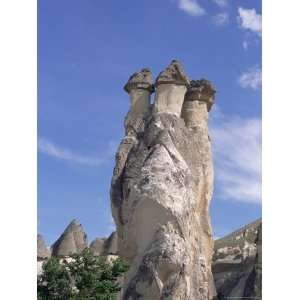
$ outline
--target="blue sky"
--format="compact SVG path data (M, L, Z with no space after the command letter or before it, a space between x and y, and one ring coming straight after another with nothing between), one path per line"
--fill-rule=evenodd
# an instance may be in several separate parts
M129 107L129 98L122 88L130 75L144 67L151 68L154 78L175 58L181 61L188 76L192 79L206 78L212 81L217 89L216 104L210 115L210 131L213 146L215 166L215 190L211 205L211 214L215 236L219 237L261 216L260 178L261 174L261 7L260 1L250 0L237 1L231 0L133 0L129 1L71 0L38 1L38 230L51 245L73 218L78 219L84 227L90 241L97 236L107 236L113 229L110 208L109 189L114 163L115 150L124 134L123 121Z

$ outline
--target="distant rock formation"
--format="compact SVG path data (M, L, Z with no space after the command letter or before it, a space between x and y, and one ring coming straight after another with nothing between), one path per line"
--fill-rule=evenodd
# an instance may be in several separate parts
M95 255L105 256L112 255L117 255L118 253L117 235L116 232L114 232L107 238L96 238L95 240L91 242L90 247L91 252Z
M38 234L37 237L37 260L39 261L48 259L51 255L51 253L49 249L47 247L42 236L43 235Z
M117 255L118 253L118 241L117 234L118 233L114 232L106 239L105 245L105 249L107 254L105 255Z
M105 243L106 239L104 238L95 238L91 243L89 247L92 253L95 255L101 256L106 255L105 248Z
M111 188L112 211L117 227L119 255L130 263L131 267L124 280L124 292L121 299L126 300L142 299L147 300L161 299L178 300L211 300L215 294L214 284L211 269L211 262L213 251L213 240L208 210L213 188L213 168L211 150L207 124L208 112L213 102L215 90L207 80L195 81L191 86L189 80L178 61L173 61L158 77L155 84L156 92L154 104L150 106L150 95L153 90L150 71L147 69L133 75L125 87L131 98L131 107L125 122L125 135L118 149ZM138 78L139 85L131 84L132 78Z
M65 257L75 253L79 253L83 251L86 247L88 247L86 234L83 229L82 225L80 224L75 220L73 220L67 227L63 233L55 243L53 244L52 249L52 255L54 256L61 257Z
M262 282L262 269L261 265L262 261L262 254L261 250L262 238L262 221L260 219L240 229L221 239L215 241L215 248L212 267L217 291L221 299L232 298L245 298L261 299Z

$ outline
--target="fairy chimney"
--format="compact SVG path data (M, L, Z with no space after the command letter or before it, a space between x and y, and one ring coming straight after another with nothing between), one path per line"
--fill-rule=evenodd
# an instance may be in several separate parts
M129 94L130 98L130 109L125 120L125 126L126 132L132 134L137 131L140 124L142 120L145 115L149 110L150 106L150 96L154 89L152 82L152 75L149 69L144 68L139 72L134 73L129 79L125 86L124 85L124 90Z
M191 80L190 85L185 95L184 102L182 108L182 117L185 121L187 127L191 127L200 126L207 124L208 118L208 114L214 102L214 96L216 91L211 83L208 80L202 79L200 80Z
M181 65L177 60L173 60L169 66L165 70L161 72L157 78L155 83L156 91L154 107L154 111L157 113L169 113L177 115L179 117L181 112L182 104L184 100L184 96L189 85L189 80L183 69Z
M210 108L213 98L207 98L203 88L196 101L200 103L191 114L187 105L183 104L184 100L194 102L193 90L189 90L185 100L185 95L190 84L188 79L178 61L172 61L169 67L159 74L155 84L156 90L154 108L140 118L138 130L134 132L127 130L116 154L116 162L111 185L111 204L113 217L116 224L118 240L118 254L130 264L130 268L124 277L124 286L121 297L122 300L142 299L147 300L159 299L164 300L211 300L215 295L214 283L211 270L211 262L213 251L213 242L209 211L213 187L213 165L210 141L208 137L207 112ZM188 126L192 123L203 124L192 129ZM203 101L205 108L201 106Z

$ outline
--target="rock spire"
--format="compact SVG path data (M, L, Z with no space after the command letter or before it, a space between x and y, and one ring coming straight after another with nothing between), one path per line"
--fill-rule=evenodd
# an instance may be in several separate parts
M180 116L182 105L187 88L190 82L181 65L177 60L173 60L169 66L165 70L160 73L155 82L156 90L154 109L156 113L162 112L176 114L174 115Z
M209 112L214 102L214 96L216 91L210 82L204 79L199 80L192 80L185 95L184 102L182 108L181 115L185 122L187 127L194 127L196 126L204 128L207 132L208 111Z
M43 235L38 234L37 237L37 259L38 261L48 259L51 255L50 251L47 247L42 236Z
M124 289L121 299L126 300L142 299L147 300L159 299L164 300L211 300L215 294L214 284L211 269L211 262L213 251L213 241L209 215L208 211L213 189L213 167L211 149L207 125L207 114L213 102L214 89L204 82L190 82L179 61L172 61L168 67L160 73L155 83L155 100L152 108L140 110L138 114L131 115L131 122L125 122L125 135L116 154L116 162L111 185L111 200L113 216L117 226L118 244L119 255L130 263L130 268L124 279ZM183 105L183 102L199 102L200 108L190 114L191 107ZM148 92L146 98L150 97L151 90L140 89ZM141 99L142 103L146 103L144 95ZM130 92L129 84L125 89ZM129 81L138 76L134 75Z
M103 256L112 255L117 255L118 253L117 235L116 232L114 232L107 238L97 238L91 242L90 247L90 249L94 255L99 255Z
M52 256L65 257L75 253L79 253L83 251L88 245L87 242L87 238L86 234L83 229L82 225L80 224L75 220L73 220L67 227L63 233L55 243L53 244L52 249Z

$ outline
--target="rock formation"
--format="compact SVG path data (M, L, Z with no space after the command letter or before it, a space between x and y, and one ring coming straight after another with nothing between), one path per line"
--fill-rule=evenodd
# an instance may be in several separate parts
M43 235L38 234L37 237L37 273L39 276L42 272L42 267L45 261L51 256L51 252L47 247L42 236Z
M55 243L53 244L52 249L52 256L65 257L75 253L79 253L83 251L87 246L88 248L87 241L87 237L85 233L81 224L80 224L75 220L73 220L67 227L63 233Z
M215 241L215 250L213 258L213 263L212 267L217 291L220 299L233 298L246 298L261 299L261 290L262 286L261 279L261 259L262 255L261 250L261 243L262 223L260 219L244 227L221 239Z
M105 246L106 255L117 255L118 253L118 241L117 234L118 233L114 232L106 239Z
M155 86L156 88L156 96L154 104L154 111L157 113L169 113L177 115L179 117L181 113L183 103L185 94L188 86L189 86L189 80L185 74L179 62L173 60L171 64L165 70L161 72L156 80Z
M94 255L99 255L101 256L106 255L105 250L105 243L106 239L104 238L96 238L96 239L92 241L89 247L91 251Z
M212 299L215 294L213 279L211 271L211 260L213 252L213 244L210 221L208 210L213 188L213 168L210 141L208 135L207 120L208 112L213 102L215 92L209 81L192 81L192 86L178 61L172 61L169 67L159 74L155 84L156 90L154 105L150 105L150 95L153 90L150 71L143 70L133 75L125 87L131 98L131 107L125 122L125 135L116 154L116 164L112 180L111 191L112 211L117 227L119 255L130 263L130 269L125 277L122 299L131 300L139 299L206 300ZM138 84L133 84L135 77ZM141 106L136 104L141 100Z
M117 255L118 253L117 235L116 232L114 232L107 238L97 238L93 241L91 242L90 247L91 252L95 255L107 256L108 255Z
M39 261L48 259L51 255L50 251L47 247L42 236L43 235L38 234L37 237L37 260Z

